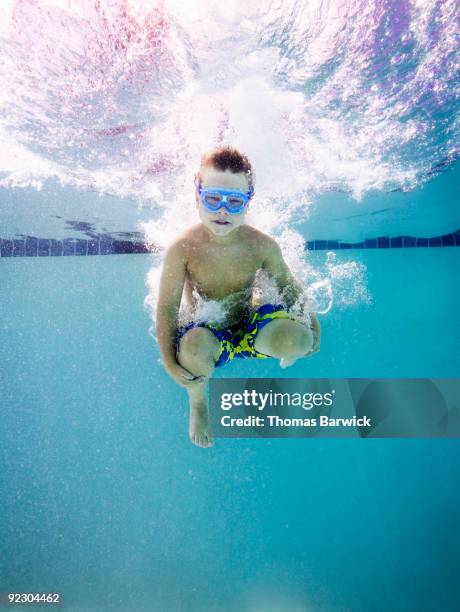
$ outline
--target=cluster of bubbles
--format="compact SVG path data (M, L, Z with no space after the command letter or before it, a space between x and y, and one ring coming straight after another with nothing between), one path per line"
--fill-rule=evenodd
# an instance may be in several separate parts
M2 53L0 107L1 138L14 154L1 160L1 185L24 185L53 176L67 183L139 198L157 199L164 195L164 185L182 181L202 150L220 142L232 142L245 150L255 162L261 190L274 197L338 188L347 189L359 197L368 189L409 189L419 184L434 166L454 158L458 125L454 116L458 70L456 0L349 1L345 3L319 0L277 2L266 0L251 4L239 0L223 3L213 0L196 0L192 10L178 0L141 3L129 0L3 0L1 9L0 48ZM32 163L21 168L23 158Z
M457 131L455 88L458 76L456 1L452 0L391 0L334 2L326 0L261 0L255 4L240 0L195 0L192 9L180 0L161 0L145 3L128 0L3 0L0 10L0 187L41 187L48 178L79 188L131 198L152 211L152 221L142 227L148 241L163 248L186 226L196 220L193 196L193 176L203 151L220 144L232 144L247 154L255 167L257 196L251 205L253 224L281 239L293 219L307 219L316 194L326 190L345 190L358 199L371 190L411 190L455 159ZM361 272L357 267L354 278L359 280Z

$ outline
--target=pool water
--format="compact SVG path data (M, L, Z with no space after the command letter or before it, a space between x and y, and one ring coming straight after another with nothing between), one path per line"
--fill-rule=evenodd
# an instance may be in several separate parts
M10 589L59 590L69 610L405 610L455 610L458 593L455 571L458 548L458 440L444 440L218 439L213 449L201 450L188 442L186 393L172 382L160 366L157 346L146 332L150 317L142 305L151 255L101 257L18 258L3 260L2 341L2 584ZM275 360L235 362L216 371L216 376L237 377L455 377L458 372L458 324L460 294L452 282L460 257L459 249L356 250L352 259L365 262L372 304L337 306L322 319L323 335L321 352L282 371ZM326 252L311 252L308 258L320 267ZM349 253L339 252L336 257L349 261Z

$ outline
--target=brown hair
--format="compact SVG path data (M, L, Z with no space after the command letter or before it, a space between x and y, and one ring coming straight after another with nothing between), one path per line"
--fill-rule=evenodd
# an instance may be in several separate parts
M224 171L229 169L233 173L238 173L242 172L246 174L249 186L253 185L254 179L252 170L252 166L246 155L239 152L236 148L229 146L223 146L215 149L203 155L201 159L200 169L206 166L211 166L218 170ZM197 175L201 182L200 170Z

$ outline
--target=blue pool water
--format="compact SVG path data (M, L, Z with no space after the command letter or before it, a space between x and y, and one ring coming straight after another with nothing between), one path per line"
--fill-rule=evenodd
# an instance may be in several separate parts
M179 0L142 4L129 0L42 0L7 0L0 10L0 70L0 422L0 592L61 592L64 611L177 612L455 612L459 601L459 439L218 439L210 450L189 443L187 398L162 369L151 323L164 250L181 229L197 221L190 186L202 150L227 142L244 150L254 164L257 186L250 221L279 240L288 263L313 291L322 327L322 351L282 371L275 360L236 361L214 372L216 377L436 378L459 377L460 245L458 130L456 3L452 0L384 2L258 2L196 0L193 13Z
M364 610L455 610L458 599L457 561L459 548L458 512L458 440L219 440L208 452L190 445L187 436L187 402L184 390L177 388L158 364L158 349L146 331L149 319L142 305L151 255L101 257L21 258L2 260L3 296L2 307L2 585L10 589L48 589L63 592L68 610ZM366 263L373 305L337 307L323 319L323 347L319 354L282 371L275 361L234 363L216 372L216 376L365 377L445 377L458 375L458 323L460 293L453 281L460 262L459 248L358 251L352 258ZM325 253L308 254L318 265Z

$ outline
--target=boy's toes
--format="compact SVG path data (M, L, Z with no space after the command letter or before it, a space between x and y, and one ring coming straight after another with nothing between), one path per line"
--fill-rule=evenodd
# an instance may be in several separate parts
M207 446L210 447L214 445L214 440L211 434L207 434L206 438Z
M209 447L213 445L213 441L211 436L208 434L203 434L202 439L202 443L203 447Z
M199 436L195 434L191 434L193 435L190 435L190 439L192 443L198 446L200 446L200 443Z
M200 447L203 447L203 439L202 435L198 434L193 434L191 437L191 441L196 445Z
M191 441L198 446L203 448L210 447L214 445L214 443L213 439L211 435L203 434L196 434L191 437Z

